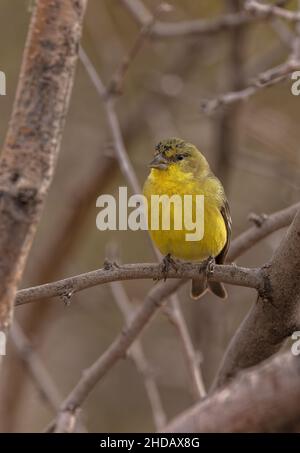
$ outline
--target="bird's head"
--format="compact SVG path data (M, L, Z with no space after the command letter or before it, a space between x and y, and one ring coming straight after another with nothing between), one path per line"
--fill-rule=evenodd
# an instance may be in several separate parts
M160 141L157 145L156 144L154 158L149 165L150 167L158 170L165 171L174 168L186 173L190 173L207 174L209 171L209 165L205 158L197 148L193 145L184 141L184 140L177 138L171 138Z

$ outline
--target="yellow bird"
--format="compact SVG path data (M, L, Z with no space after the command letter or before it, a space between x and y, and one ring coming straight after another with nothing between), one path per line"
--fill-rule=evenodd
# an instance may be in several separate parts
M206 159L194 145L177 138L169 138L157 144L154 157L150 164L151 171L144 185L143 191L148 203L148 219L149 231L152 239L160 251L167 259L172 257L187 261L196 261L200 262L213 257L218 265L224 262L230 244L231 228L231 218L228 204L222 184L213 174ZM204 235L200 241L188 241L185 235L191 231L185 230L185 223L180 230L174 228L177 212L171 203L170 208L170 230L161 228L161 222L162 210L159 211L159 230L151 229L151 195L164 196L178 195L183 199L183 195L204 195ZM210 282L202 275L197 279L192 280L191 296L197 299L209 288L213 293L222 298L226 298L227 294L222 283ZM193 211L196 206L192 205Z

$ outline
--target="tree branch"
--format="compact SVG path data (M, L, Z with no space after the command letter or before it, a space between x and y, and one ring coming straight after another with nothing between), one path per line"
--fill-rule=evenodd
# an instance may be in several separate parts
M269 87L282 81L287 79L293 71L300 69L300 50L299 30L300 12L291 12L282 8L272 5L264 5L253 0L248 0L245 4L245 10L260 18L265 19L269 17L283 17L287 19L292 20L296 23L295 31L293 35L288 37L289 45L291 51L288 58L284 63L269 69L262 72L249 82L245 88L223 94L213 99L202 101L201 106L202 111L208 114L215 112L218 108L234 104L234 103L247 100L258 91L264 88Z
M153 416L154 424L157 429L162 429L166 424L167 419L163 407L153 370L149 364L145 355L141 341L138 338L131 347L128 352L134 362L137 369L143 378L145 389L147 393ZM110 284L112 293L117 304L124 317L126 324L129 324L134 314L132 305L121 282L114 282Z
M46 195L52 179L73 83L78 44L81 36L81 26L87 0L61 2L46 0L38 0L36 4L29 29L13 111L0 162L0 283L0 330L7 329L12 319L14 298L27 258L42 210Z
M54 412L58 410L62 399L56 386L41 360L32 347L29 341L26 337L19 324L15 320L10 330L10 335L19 356L23 362L31 378L42 397L49 405Z
M161 283L153 288L149 293L142 306L140 306L129 324L123 329L121 333L104 353L93 365L84 372L82 377L70 393L62 405L60 413L58 416L56 426L63 424L66 417L76 413L77 408L80 407L83 402L98 382L115 364L119 360L125 356L128 349L150 320L162 305L164 300L173 292L177 290L181 283L179 279L171 282Z
M299 311L300 279L300 210L298 210L293 222L270 262L262 268L265 289L260 293L260 297L254 305L232 339L223 359L219 372L212 388L219 387L234 376L240 370L255 365L278 351L287 337L300 328Z
M54 282L17 291L16 305L20 305L41 299L56 297L60 297L65 300L69 299L77 292L101 284L117 281L140 279L150 279L159 280L165 277L161 264L151 263L127 264L116 266L108 263L103 268ZM212 281L222 281L230 284L258 289L259 290L263 282L260 276L260 269L249 269L232 265L215 265L212 272L207 278ZM202 264L181 263L175 271L175 269L170 269L168 273L168 278L177 279L189 279L197 277L201 271L206 271Z
M246 10L238 13L227 14L215 19L207 20L190 20L172 23L168 22L156 21L150 32L150 36L157 38L167 38L203 35L214 35L217 33L244 25L259 21L267 18L257 15L255 16L247 13ZM122 0L122 2L140 26L146 26L153 21L153 15L140 0Z
M287 208L268 215L259 216L259 221L253 226L241 234L232 242L227 258L227 262L232 262L264 238L276 231L290 225L300 207L300 203L297 203Z
M266 19L271 17L275 17L287 20L292 22L296 22L300 20L300 13L297 11L290 11L278 6L274 5L270 5L264 4L254 0L246 0L245 5L245 10L250 13L257 18Z
M288 78L293 71L300 69L300 61L290 58L287 61L280 65L274 67L262 72L254 78L252 82L250 82L248 86L239 91L234 91L223 94L213 99L203 100L201 103L201 109L204 113L211 114L215 112L218 108L230 105L240 101L246 101L260 90L274 85Z
M116 280L136 278L132 274L132 269L136 270L140 278L157 278L158 274L161 278L161 273L157 264L152 264L153 268L157 270L152 275L149 268L145 271L149 273L147 277L140 265L126 265L125 271L123 267L110 269L106 270L102 269L46 284L19 290L16 296L16 305L21 305L32 301L36 301L40 298L55 297L62 297L69 294L71 298L74 291L79 291L96 285L105 283ZM232 242L228 255L227 263L233 261L253 246L266 237L276 231L289 225L300 208L300 203L297 203L287 208L276 212L267 216L265 215L261 217L261 222L258 222L235 239ZM174 268L169 271L174 274ZM219 266L215 266L215 273ZM179 279L179 273L175 276ZM228 269L233 267L227 266Z
M177 417L168 425L164 431L173 433L178 432L195 433L232 432L236 433L255 432L274 432L283 430L299 420L300 414L300 408L299 404L300 392L299 380L300 376L300 366L299 358L293 356L290 352L276 357L266 363L247 371L241 373L226 387L220 390L204 401L189 409Z

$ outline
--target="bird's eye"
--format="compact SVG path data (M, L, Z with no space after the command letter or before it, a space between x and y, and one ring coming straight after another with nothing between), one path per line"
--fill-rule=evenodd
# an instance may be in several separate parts
M184 156L182 155L178 155L176 158L176 160L180 161L184 159Z

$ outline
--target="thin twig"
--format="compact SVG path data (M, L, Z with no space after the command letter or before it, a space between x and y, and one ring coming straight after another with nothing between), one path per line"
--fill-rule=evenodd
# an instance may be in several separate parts
M160 14L163 12L168 12L171 7L169 5L162 3L155 10L149 21L141 26L141 28L132 46L128 52L123 58L117 68L111 79L110 83L108 85L108 92L111 94L121 95L123 91L123 87L125 78L131 64L144 44Z
M264 4L254 0L246 0L245 5L245 10L250 13L257 18L266 19L272 17L277 17L283 19L285 19L289 21L296 22L300 20L300 12L296 11L290 11L278 6L274 5L270 5Z
M14 345L29 375L44 401L48 403L53 412L57 414L63 399L58 390L54 382L39 356L26 336L21 327L15 320L11 327L9 334ZM79 417L73 426L73 431L80 432L87 432L87 431Z
M300 203L297 203L289 207L269 215L265 215L260 226L255 225L239 235L232 243L227 256L227 262L231 262L233 261L260 241L276 231L290 225L297 212L300 208Z
M157 386L154 373L149 364L145 355L141 341L137 338L128 352L135 364L137 369L142 376L152 411L154 422L157 429L161 429L165 425L167 420ZM124 317L126 324L128 325L134 314L132 305L121 282L114 282L110 284L112 293L117 304Z
M246 101L260 90L274 85L287 79L293 71L300 69L300 61L290 58L286 62L262 72L253 79L247 87L241 90L225 93L213 99L205 100L201 102L201 110L205 113L210 114L215 112L218 108L233 104L233 103L241 101Z
M42 397L56 413L59 408L62 400L62 399L57 388L41 360L26 337L20 325L15 320L10 329L10 336L17 351L35 385Z
M210 114L215 112L218 108L227 106L240 101L246 101L260 90L274 85L288 79L292 72L300 69L300 51L299 28L300 12L291 12L282 8L272 5L264 5L255 1L251 0L246 2L245 7L247 11L253 12L257 15L263 17L267 16L274 17L285 17L296 22L296 27L294 37L289 35L288 40L289 48L291 49L291 53L285 62L272 68L266 70L260 73L247 84L246 87L240 90L225 93L213 99L205 100L201 102L201 110L205 113Z
M188 372L192 377L193 392L196 397L200 395L201 399L206 396L206 391L202 375L200 364L201 353L194 350L194 346L191 340L191 337L185 322L182 322L182 315L181 311L178 306L179 302L177 298L171 304L165 305L164 309L170 320L174 325L178 332L179 337L182 339L182 344L184 348L184 355Z
M168 22L156 21L151 30L151 37L162 38L185 37L197 35L213 35L236 27L267 19L258 15L254 15L250 14L245 11L224 15L215 19L207 20L188 20L174 23ZM121 0L124 5L132 15L139 25L144 26L152 21L152 14L140 0Z

